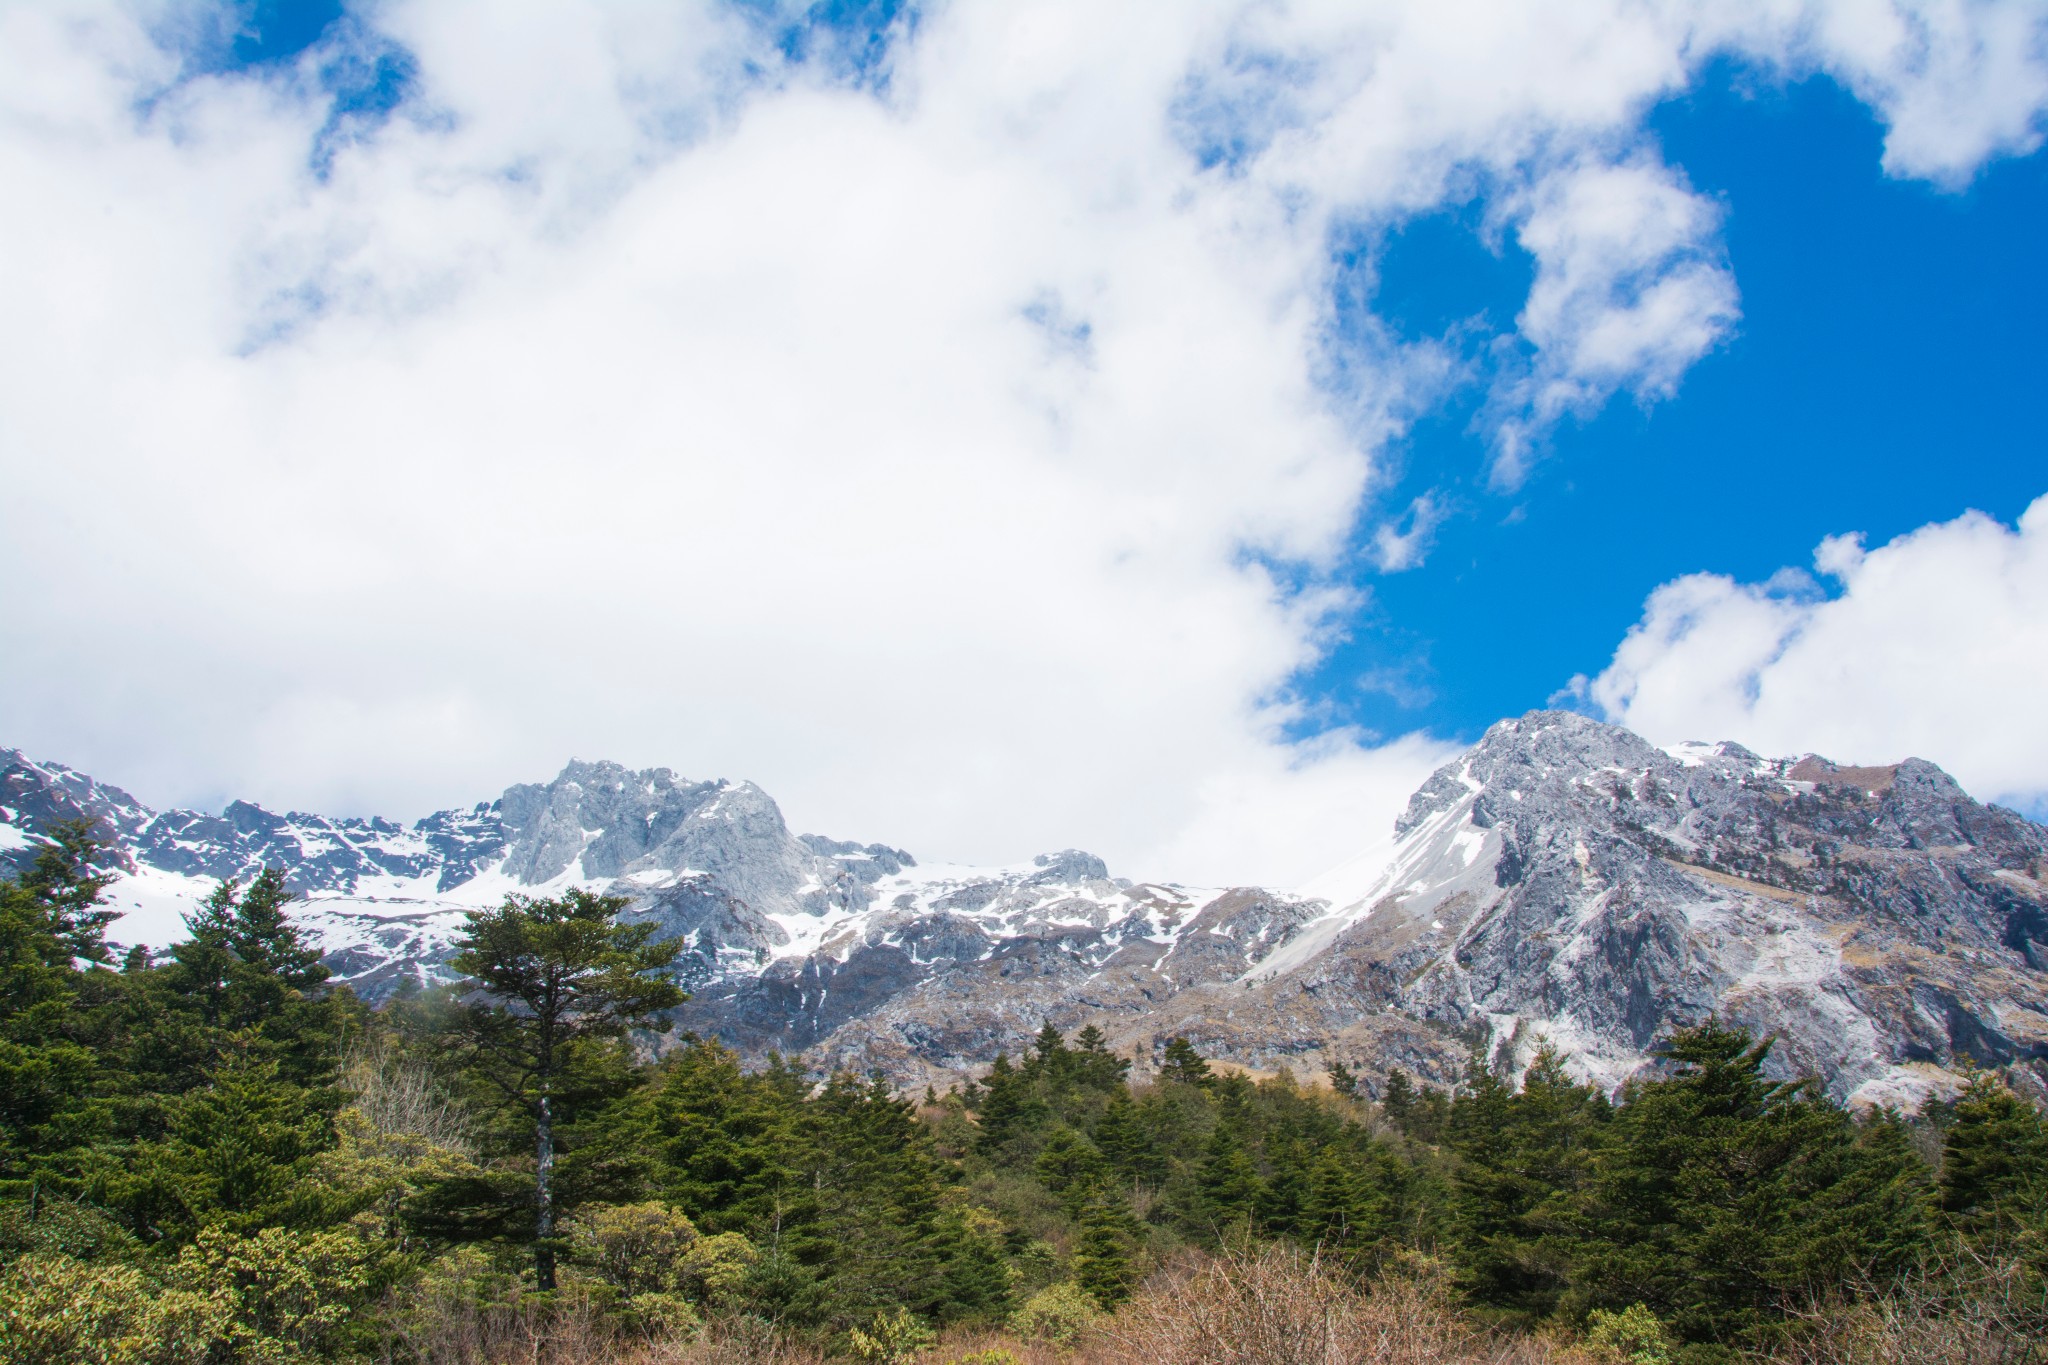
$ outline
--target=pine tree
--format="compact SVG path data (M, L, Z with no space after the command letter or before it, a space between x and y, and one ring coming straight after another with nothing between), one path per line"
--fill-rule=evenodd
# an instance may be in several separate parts
M574 888L559 899L509 897L500 909L471 911L451 964L467 978L456 1036L474 1071L494 1088L503 1101L532 1122L534 1161L534 1242L536 1287L546 1292L555 1288L557 1098L585 1062L603 1059L631 1027L643 1027L687 997L660 973L671 967L682 946L677 941L649 944L654 924L620 925L614 917L628 902Z
M1066 1205L1071 1216L1076 1216L1103 1183L1106 1164L1100 1152L1085 1138L1066 1125L1060 1123L1049 1133L1034 1164L1034 1170L1040 1183Z
M1354 1098L1358 1095L1359 1082L1357 1076L1340 1061L1333 1061L1325 1070L1334 1093L1347 1098Z
M1208 1063L1185 1037L1176 1036L1167 1043L1163 1055L1159 1075L1161 1081L1204 1087L1213 1086L1215 1078Z
M1265 1190L1259 1171L1231 1123L1219 1123L1214 1130L1205 1156L1196 1175L1202 1230L1221 1236L1252 1228Z
M1133 1250L1137 1240L1138 1223L1120 1194L1105 1192L1094 1197L1080 1214L1074 1266L1074 1279L1104 1310L1112 1310L1129 1297L1136 1279Z
M59 827L57 840L43 848L21 881L0 881L0 1194L15 1192L37 1197L43 1188L74 1189L91 1144L105 1136L111 1116L104 1093L106 1061L82 1004L94 973L79 971L78 960L99 963L108 956L100 935L109 914L97 907L107 881L92 865L97 852L82 824Z
M2011 1226L2022 1217L2042 1221L2041 1211L2048 1208L2048 1128L2040 1114L1991 1074L1975 1074L1954 1103L1944 1138L1936 1204L1947 1224L1976 1238Z
M1909 1232L1862 1211L1857 1218L1840 1218L1858 1172L1879 1174L1858 1155L1856 1129L1845 1112L1825 1101L1810 1081L1776 1082L1762 1074L1770 1039L1758 1044L1742 1033L1711 1025L1681 1032L1661 1051L1678 1073L1634 1088L1608 1124L1593 1164L1574 1248L1578 1286L1588 1305L1620 1309L1640 1300L1689 1340L1735 1342L1758 1329L1787 1300L1815 1291L1818 1276L1855 1272ZM1836 1269L1818 1264L1809 1250L1820 1227L1831 1233L1826 1254Z
M1093 1130L1093 1142L1109 1167L1125 1184L1155 1187L1165 1178L1167 1167L1165 1156L1154 1137L1142 1121L1126 1090L1119 1086L1112 1094Z

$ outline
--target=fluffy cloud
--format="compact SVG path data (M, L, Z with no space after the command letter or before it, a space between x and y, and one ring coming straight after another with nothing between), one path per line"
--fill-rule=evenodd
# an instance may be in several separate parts
M2038 700L2048 664L2048 498L2043 498L2010 527L1977 513L1922 528L1870 551L1855 537L1830 538L1816 551L1815 567L1834 584L1826 594L1810 576L1791 570L1764 584L1744 584L1719 575L1695 574L1659 587L1605 671L1583 687L1607 716L1660 741L1733 738L1770 755L1813 751L1846 763L1888 763L1910 755L1937 761L1980 797L2034 806L2048 797L2048 718Z
M1380 483L1375 451L1444 381L1427 352L1335 357L1330 237L1481 197L1491 225L1535 254L1538 283L1492 384L1511 477L1550 421L1621 392L1662 396L1736 313L1713 210L1642 139L1642 112L1723 51L1779 72L1833 71L1888 119L1896 170L1951 180L2039 135L2042 66L2028 5L1482 3L937 5L863 69L822 32L805 48L753 6L416 2L370 7L287 71L198 75L172 41L190 7L22 6L0 12L0 450L4 740L132 784L146 799L417 812L547 773L571 753L761 780L803 826L979 859L1085 843L1133 874L1292 881L1370 837L1443 747L1421 736L1374 749L1342 734L1303 744L1289 686L1356 605L1333 586ZM334 77L403 50L412 92L389 122L356 113ZM1390 570L1421 556L1434 508L1422 508L1376 552Z

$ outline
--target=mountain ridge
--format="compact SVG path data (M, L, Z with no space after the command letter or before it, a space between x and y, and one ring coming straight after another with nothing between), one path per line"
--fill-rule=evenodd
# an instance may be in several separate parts
M1975 802L1933 763L1847 767L1819 758L1765 759L1734 743L1654 746L1630 732L1568 712L1541 711L1501 722L1416 791L1379 852L1295 891L1130 882L1076 849L992 869L922 864L902 849L791 833L771 797L751 782L679 780L672 771L573 760L555 779L413 823L272 813L238 801L218 815L151 809L77 771L0 749L0 859L22 859L58 818L91 818L112 840L115 908L156 923L224 877L279 864L306 898L297 912L339 978L370 998L441 978L465 910L581 884L630 898L626 915L684 942L677 975L695 993L677 1028L720 1037L745 1052L802 1052L820 1064L878 1069L905 1086L958 1080L1049 1021L1068 1029L1093 1021L1144 1067L1172 1035L1254 1069L1318 1069L1340 1060L1376 1085L1393 1065L1450 1084L1474 1054L1516 1071L1547 1046L1611 1089L1652 1065L1656 1039L1711 1015L1779 1036L1772 1063L1787 1075L1812 1072L1840 1099L1906 1105L1952 1090L1965 1066L2006 1066L2048 1083L2048 832L2016 813Z

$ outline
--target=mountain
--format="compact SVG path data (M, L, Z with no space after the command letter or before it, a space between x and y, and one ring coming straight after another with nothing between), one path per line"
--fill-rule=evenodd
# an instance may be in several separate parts
M1961 1065L2012 1065L2048 1084L2048 832L2012 812L1975 802L1932 763L1846 768L1819 758L1763 759L1734 744L1655 747L1627 731L1560 711L1503 721L1417 791L1389 837L1331 876L1294 891L1131 883L1072 849L996 869L920 864L902 849L791 834L772 798L751 783L681 781L668 771L575 761L550 783L513 786L495 801L402 825L230 806L220 815L157 811L81 773L0 750L0 860L25 858L58 819L91 818L112 842L120 936L166 941L181 913L221 878L278 865L305 896L300 916L340 978L370 998L440 978L465 909L582 885L630 897L627 913L686 943L678 972L693 994L677 1028L721 1037L744 1052L801 1051L816 1064L880 1068L902 1084L945 1083L1014 1048L1047 1019L1067 1030L1092 1021L1143 1062L1180 1033L1214 1056L1256 1068L1353 1066L1375 1087L1393 1065L1447 1084L1477 1047L1511 1068L1551 1045L1610 1087L1642 1069L1671 1029L1716 1015L1780 1037L1772 1063L1781 1075L1816 1073L1838 1099L1907 1105L1952 1088Z

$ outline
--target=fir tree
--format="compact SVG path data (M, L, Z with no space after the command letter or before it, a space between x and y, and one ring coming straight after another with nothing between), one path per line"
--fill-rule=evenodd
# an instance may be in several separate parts
M1106 1310L1111 1310L1129 1298L1136 1279L1133 1251L1138 1236L1138 1224L1121 1195L1112 1192L1097 1195L1080 1213L1074 1268L1075 1281Z
M767 1076L744 1074L735 1055L716 1042L696 1041L665 1061L644 1103L648 1145L657 1158L656 1183L665 1197L708 1233L735 1231L758 1236L770 1228L800 1177L794 1161L802 1101Z
M1589 1173L1596 1130L1610 1113L1596 1089L1572 1083L1556 1053L1545 1049L1532 1064L1518 1093L1510 1093L1491 1073L1483 1073L1454 1107L1447 1137L1461 1158L1456 1175L1459 1259L1468 1288L1482 1301L1540 1318L1553 1310L1566 1287L1568 1266L1558 1232Z
M97 902L108 881L91 866L95 850L82 825L60 826L58 841L41 849L29 872L20 882L0 881L0 1192L15 1191L37 1197L44 1186L73 1189L92 1144L106 1136L111 1115L105 1098L105 1056L81 1007L91 973L79 971L78 961L99 962L107 956L99 934L107 919Z
M1218 1123L1196 1177L1201 1229L1220 1235L1252 1227L1265 1190L1259 1171L1231 1124Z
M2041 1115L1992 1075L1982 1073L1972 1076L1962 1094L1955 1099L1944 1136L1937 1199L1938 1211L1950 1225L1974 1238L2009 1226L2022 1217L2044 1222L2041 1211L2048 1208L2048 1128Z
M1406 1072L1397 1067L1389 1072L1381 1102L1382 1109L1391 1124L1404 1134L1409 1134L1416 1100L1415 1089Z
M1048 1134L1035 1162L1034 1170L1039 1182L1066 1204L1072 1214L1076 1214L1102 1184L1106 1164L1100 1152L1087 1139L1062 1123Z
M1208 1087L1214 1084L1214 1076L1208 1063L1185 1037L1177 1036L1168 1042L1163 1053L1159 1076L1162 1082Z
M1662 1050L1678 1074L1635 1087L1607 1125L1593 1166L1574 1254L1586 1302L1619 1309L1641 1300L1691 1341L1738 1341L1753 1332L1785 1302L1813 1290L1821 1276L1868 1263L1907 1230L1884 1226L1882 1218L1828 1219L1843 1208L1844 1183L1859 1170L1855 1129L1844 1112L1815 1094L1812 1082L1772 1082L1761 1071L1771 1041L1756 1043L1741 1033L1711 1025L1681 1032ZM1823 1225L1835 1232L1826 1252L1832 1271L1811 1254L1814 1230Z
M1050 1114L1049 1108L1037 1094L1032 1075L1014 1068L1005 1055L999 1054L989 1073L981 1082L982 1096L978 1115L981 1127L978 1145L985 1153L998 1154L1014 1142L1027 1139Z
M1094 1024L1083 1027L1076 1036L1070 1059L1076 1083L1087 1088L1113 1094L1124 1086L1131 1062L1108 1051L1106 1036Z
M1157 1186L1167 1174L1166 1159L1156 1140L1142 1121L1126 1090L1119 1086L1112 1094L1093 1130L1094 1144L1109 1168L1127 1184L1139 1186Z
M627 901L574 888L558 899L510 896L500 909L472 911L451 964L467 978L456 1037L475 1072L532 1125L535 1170L533 1191L535 1282L545 1292L555 1288L557 1109L560 1093L572 1088L580 1069L609 1060L608 1052L630 1028L645 1026L686 998L669 980L656 976L673 965L681 943L649 944L654 924L620 925L615 918Z

